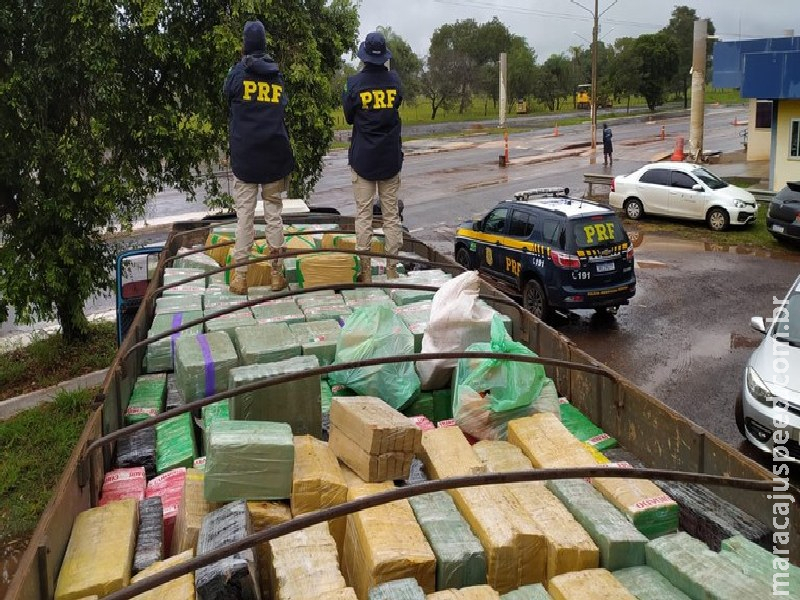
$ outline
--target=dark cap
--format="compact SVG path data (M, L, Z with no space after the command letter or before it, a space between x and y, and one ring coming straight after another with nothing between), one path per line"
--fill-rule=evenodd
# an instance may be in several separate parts
M357 55L363 62L381 65L393 57L387 47L385 38L383 34L377 31L369 33L366 37L365 41L360 44Z
M266 52L266 37L264 25L259 20L245 22L243 33L243 51L245 55L261 52Z

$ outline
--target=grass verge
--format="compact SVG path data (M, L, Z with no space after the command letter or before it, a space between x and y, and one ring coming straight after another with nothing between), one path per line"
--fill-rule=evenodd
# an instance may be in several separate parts
M36 340L29 345L0 354L0 400L6 399L38 389L42 389L61 382L109 366L116 351L115 323L111 322L96 322L90 324L88 340L78 345L67 345L59 333Z
M0 422L0 543L29 533L35 526L49 499L58 479L89 416L89 407L95 390L81 390L74 392L61 392L53 402L26 411L6 421Z

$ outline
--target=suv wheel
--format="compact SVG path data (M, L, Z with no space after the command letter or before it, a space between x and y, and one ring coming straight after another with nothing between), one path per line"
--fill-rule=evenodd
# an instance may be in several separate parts
M526 282L523 291L523 307L541 320L545 320L549 309L546 294L540 283L536 279L531 279Z
M729 216L726 210L717 207L712 209L708 212L707 219L708 227L713 231L723 231L727 229L729 224Z
M737 396L735 403L735 420L737 428L742 436L746 438L745 424L743 410L743 399L741 391Z
M468 250L464 246L460 246L456 252L455 257L456 262L463 267L468 270L473 270L472 259Z
M628 200L625 204L625 213L628 218L632 220L638 220L643 216L644 212L643 206L640 200L636 198L633 198Z

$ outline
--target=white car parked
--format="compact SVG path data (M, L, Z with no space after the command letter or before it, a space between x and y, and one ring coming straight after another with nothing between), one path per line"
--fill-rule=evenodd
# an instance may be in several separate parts
M736 424L742 434L759 449L766 452L774 452L777 445L783 446L787 460L800 461L800 276L793 284L781 306L775 312L768 323L761 317L752 317L751 326L766 336L753 353L746 364L741 392L736 400L735 411Z
M668 216L705 221L710 229L717 231L725 230L730 225L745 225L755 221L757 212L756 200L752 194L736 186L728 184L703 167L694 164L662 162L649 164L629 175L615 177L612 183L609 201L612 207L623 210L628 218L636 220L647 214Z

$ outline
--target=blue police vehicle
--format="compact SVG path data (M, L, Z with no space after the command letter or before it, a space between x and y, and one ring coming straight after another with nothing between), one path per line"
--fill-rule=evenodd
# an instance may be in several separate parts
M476 269L491 277L493 283L511 295L521 297L523 306L538 317L545 319L553 310L594 309L599 312L616 313L619 306L627 304L636 291L633 244L613 210L590 201L569 197L569 188L539 188L515 193L513 200L501 202L483 218L463 223L455 233L455 260L467 269Z

